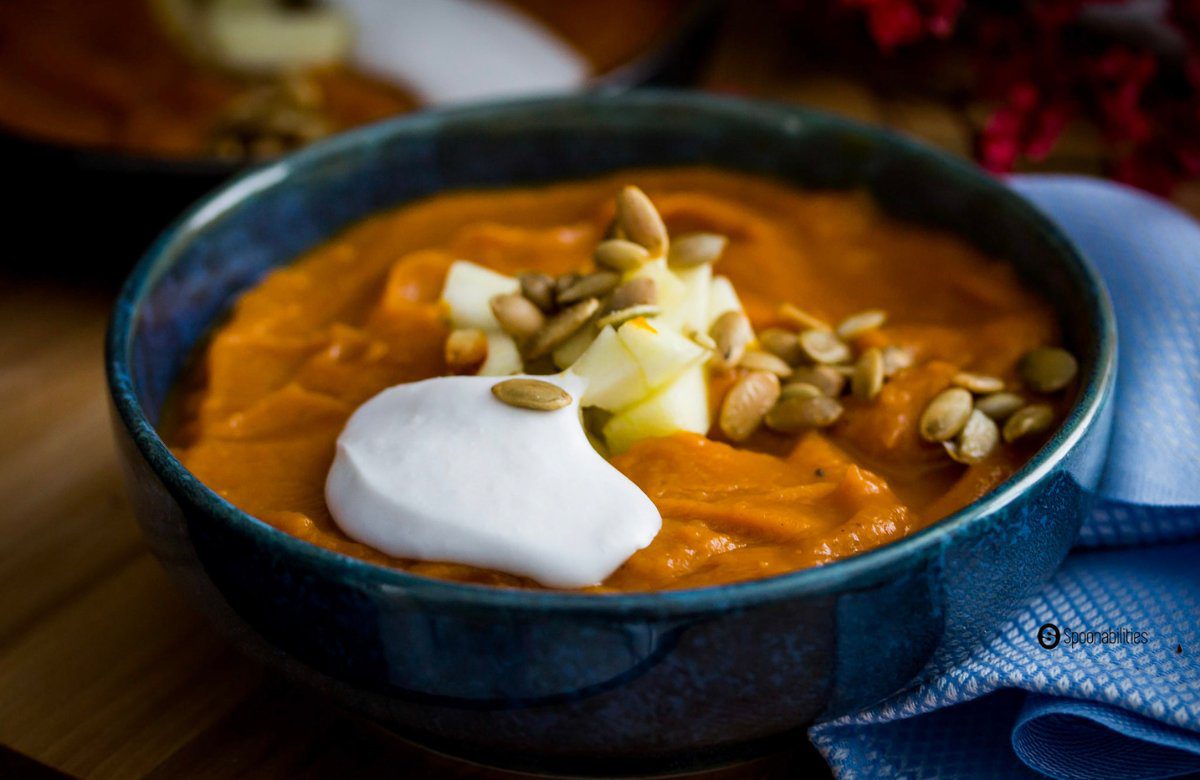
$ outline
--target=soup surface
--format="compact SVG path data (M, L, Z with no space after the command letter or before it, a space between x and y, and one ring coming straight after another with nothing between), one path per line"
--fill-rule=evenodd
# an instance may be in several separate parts
M232 503L288 533L329 549L433 577L499 585L538 587L517 577L456 564L392 559L343 535L330 516L322 493L338 435L355 408L390 385L447 374L442 349L449 329L438 299L450 262L464 258L509 274L532 269L558 274L592 268L591 252L613 218L613 194L628 182L641 186L659 208L672 235L701 230L725 234L730 244L714 270L731 278L757 331L779 324L779 305L791 302L831 322L871 307L888 311L887 324L856 336L855 347L900 345L914 356L870 402L847 396L844 414L833 426L790 437L762 429L735 446L716 431L642 440L611 461L660 508L662 532L596 589L631 591L701 586L770 576L852 555L909 535L979 498L1013 473L1045 439L1045 434L1002 445L981 463L962 465L917 434L920 413L961 369L1000 377L1016 388L1018 361L1029 349L1058 342L1057 324L1049 304L1021 286L1012 267L983 256L956 237L888 218L864 194L799 191L766 179L710 169L632 170L600 179L535 188L449 193L370 217L270 275L243 296L203 350L176 397L168 439L185 466ZM709 390L715 408L731 380L715 376ZM1065 395L1053 402L1061 418Z

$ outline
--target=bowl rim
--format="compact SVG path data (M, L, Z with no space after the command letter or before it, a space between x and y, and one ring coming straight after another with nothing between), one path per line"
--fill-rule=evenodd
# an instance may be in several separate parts
M911 559L942 545L964 529L1010 504L1064 461L1098 418L1114 392L1117 342L1116 323L1109 294L1094 267L1052 221L1024 197L974 165L889 131L798 106L679 90L599 91L577 95L514 99L415 112L340 134L238 175L196 202L161 233L129 274L117 298L106 335L106 379L115 412L142 457L173 495L203 510L207 518L225 523L335 576L361 585L397 589L431 602L468 602L479 606L513 607L603 615L634 611L658 614L685 614L841 591L855 584L874 581ZM978 500L908 536L873 549L822 565L755 580L673 590L603 593L509 588L436 579L350 557L297 538L235 507L189 472L162 440L138 403L128 363L137 312L146 294L191 240L192 232L240 205L247 197L283 182L294 171L383 137L425 134L460 119L505 112L531 113L574 105L596 108L655 107L742 116L754 111L787 127L799 120L869 136L921 157L946 172L1006 193L1021 218L1053 244L1062 260L1071 264L1088 287L1089 307L1101 326L1097 336L1097 360L1081 385L1078 398L1056 433L1013 475Z

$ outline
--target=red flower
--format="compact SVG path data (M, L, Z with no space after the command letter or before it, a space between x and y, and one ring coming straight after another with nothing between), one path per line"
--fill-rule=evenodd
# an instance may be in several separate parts
M1130 0L976 0L965 15L966 0L778 0L782 5L831 8L861 15L879 50L886 54L930 38L958 38L958 51L971 57L973 81L970 96L956 92L949 97L1000 101L979 132L976 153L983 166L995 171L1009 171L1023 159L1040 160L1050 154L1067 124L1078 118L1092 123L1109 143L1104 155L1115 178L1164 195L1182 180L1200 178L1200 0L1166 0L1166 17L1184 41L1183 53L1139 49L1134 37L1123 43L1113 32L1080 18L1084 7ZM914 58L920 68L936 67L938 50L929 50ZM961 84L957 77L947 83Z
M987 169L997 172L1010 172L1020 157L1024 156L1035 161L1044 159L1052 150L1062 132L1077 111L1075 103L1067 98L1047 99L1032 83L1023 83L1015 86L1011 92L1008 101L989 118L981 134L978 149L980 161Z
M898 47L916 42L928 35L940 38L947 38L953 33L957 19L963 8L966 0L843 0L843 6L860 8L865 11L870 32L877 45L885 52L892 52Z
M1103 130L1112 140L1137 142L1145 140L1151 132L1151 122L1142 105L1143 93L1157 71L1157 63L1153 55L1145 53L1138 54L1121 47L1114 47L1104 53L1086 67L1090 75L1100 122Z

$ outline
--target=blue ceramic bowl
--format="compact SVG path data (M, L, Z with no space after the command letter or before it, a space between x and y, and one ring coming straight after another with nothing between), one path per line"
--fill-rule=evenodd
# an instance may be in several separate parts
M875 129L794 108L681 93L634 93L506 103L413 115L333 139L235 179L194 207L160 238L130 277L117 303L108 338L108 370L117 436L137 514L155 554L241 646L343 703L432 748L491 764L538 771L596 774L646 773L712 766L772 749L818 718L859 708L957 661L1051 575L1074 539L1100 474L1109 434L1115 362L1114 319L1101 282L1060 233L1028 203L973 167ZM982 500L903 541L823 567L747 583L665 593L602 595L506 590L434 580L370 564L309 545L241 512L203 485L172 456L155 429L164 402L192 350L240 294L270 270L364 216L431 193L467 187L501 187L585 177L627 167L699 164L763 174L806 188L866 188L892 214L952 231L992 255L1007 259L1058 308L1067 342L1080 358L1082 382L1077 402L1062 428L1020 472Z

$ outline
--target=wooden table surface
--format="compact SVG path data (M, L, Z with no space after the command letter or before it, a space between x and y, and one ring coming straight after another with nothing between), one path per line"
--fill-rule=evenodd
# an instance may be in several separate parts
M514 777L432 755L270 674L229 647L177 591L142 542L126 498L110 433L102 364L102 340L111 294L53 282L0 275L0 473L0 532L4 539L0 576L0 744L21 755L0 755L0 777L20 776L45 766L76 777L255 778L334 777ZM707 776L726 779L794 777L798 769L824 769L807 747L794 756L780 756Z

